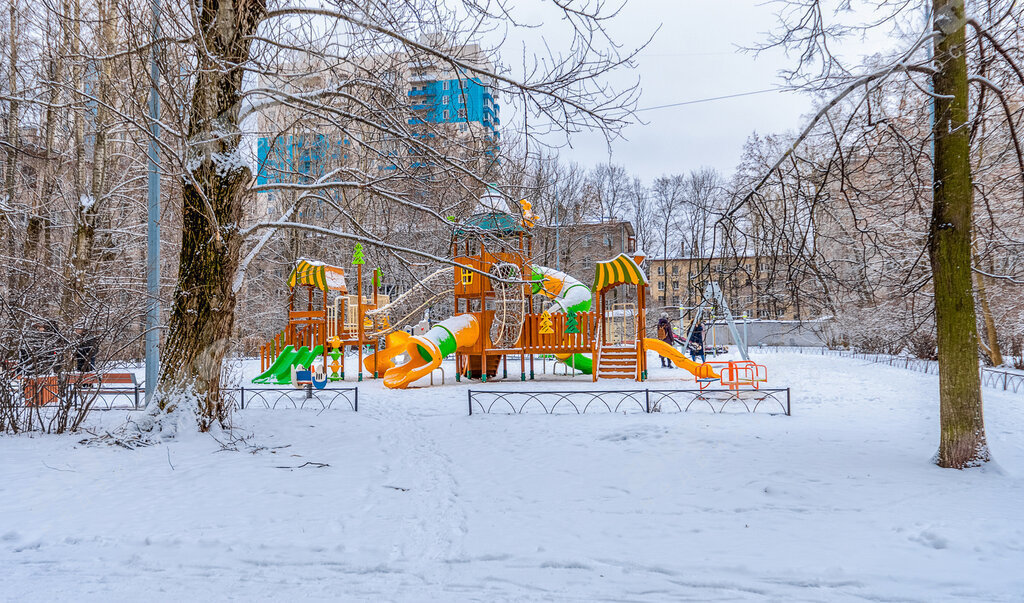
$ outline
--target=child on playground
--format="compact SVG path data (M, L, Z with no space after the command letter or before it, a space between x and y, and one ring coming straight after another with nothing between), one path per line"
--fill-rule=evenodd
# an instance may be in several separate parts
M657 338L671 346L675 343L676 338L673 332L672 325L668 318L667 314L663 313L659 319L657 326ZM660 355L662 369L663 367L674 368L670 359Z
M687 345L692 360L695 362L698 354L701 358L702 363L706 362L704 349L703 328L703 323L698 323L695 327Z

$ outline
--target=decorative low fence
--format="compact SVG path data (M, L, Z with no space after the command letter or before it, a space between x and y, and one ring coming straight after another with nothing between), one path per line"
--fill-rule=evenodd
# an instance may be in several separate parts
M910 357L903 355L875 354L832 349L821 347L766 346L749 349L757 352L811 354L831 356L854 359L930 374L939 375L938 361ZM983 386L1018 393L1024 393L1024 373L1020 373L985 367L980 367L980 373Z
M358 387L326 388L322 390L306 388L300 389L293 388L239 387L222 389L221 394L235 410L259 408L270 409L286 408L324 410L347 407L358 413ZM18 403L30 407L38 406L42 410L59 405L60 398L71 398L71 407L78 408L88 405L91 410L140 410L145 404L145 390L139 387L123 388L67 388L62 392L44 387L26 394L24 389L14 395ZM41 404L36 404L34 400L46 400Z
M236 388L222 390L222 394L232 401L234 408L243 410L257 408L273 409L284 408L327 410L346 406L354 412L359 411L359 397L358 387L325 388L321 390L315 389L273 388Z
M735 410L791 415L790 388L750 390L706 389L567 390L467 390L468 414L524 414L532 412L547 414L626 413L685 412L693 410L709 410L715 414Z

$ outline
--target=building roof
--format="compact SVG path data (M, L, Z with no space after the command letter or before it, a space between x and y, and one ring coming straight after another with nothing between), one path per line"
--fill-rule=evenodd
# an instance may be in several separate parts
M657 258L649 256L645 260L649 262L678 261L711 261L734 260L753 260L759 257L766 257L766 256L748 255L737 255L715 256L675 256L664 258Z
M461 237L483 233L501 236L524 234L529 233L519 222L517 218L508 213L495 211L475 214L462 221L455 231L455 237Z
M294 287L299 284L312 285L326 292L332 290L347 294L344 268L333 266L310 260L300 259L288 278L288 287Z
M597 262L595 266L595 281L592 290L598 292L610 287L627 283L634 284L639 286L648 284L648 280L644 272L631 257L621 254L608 262Z
M635 234L633 225L631 221L622 219L614 218L616 219L585 219L559 224L544 224L538 223L537 228L551 230L558 228L563 230L591 228L598 229L605 227L624 227L628 230L630 237Z

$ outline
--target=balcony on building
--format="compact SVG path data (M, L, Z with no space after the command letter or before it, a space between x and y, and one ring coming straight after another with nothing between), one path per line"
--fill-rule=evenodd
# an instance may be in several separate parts
M436 74L429 72L415 73L415 72L409 76L408 83L413 84L421 84L430 83L438 81L438 77Z
M417 100L422 99L425 101L429 101L436 97L437 92L430 88L421 89L411 90L406 95L411 98L415 97Z

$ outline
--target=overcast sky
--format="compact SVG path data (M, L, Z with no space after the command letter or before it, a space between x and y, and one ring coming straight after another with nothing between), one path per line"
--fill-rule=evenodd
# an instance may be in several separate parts
M776 25L773 5L754 0L630 0L610 29L618 42L628 47L638 47L662 23L661 29L639 57L636 71L615 76L613 83L623 85L639 76L642 90L639 107L645 108L782 87L779 70L794 63L781 52L772 52L756 57L737 48L764 42L767 31ZM572 149L563 149L561 156L588 166L611 159L647 181L665 174L680 173L708 165L730 175L738 163L745 140L754 132L765 134L797 129L812 106L810 98L799 92L771 92L760 94L639 112L637 116L645 122L629 126L624 132L625 139L614 142L610 157L602 136L581 134L572 137ZM503 106L503 127L518 127L520 122L507 112Z

